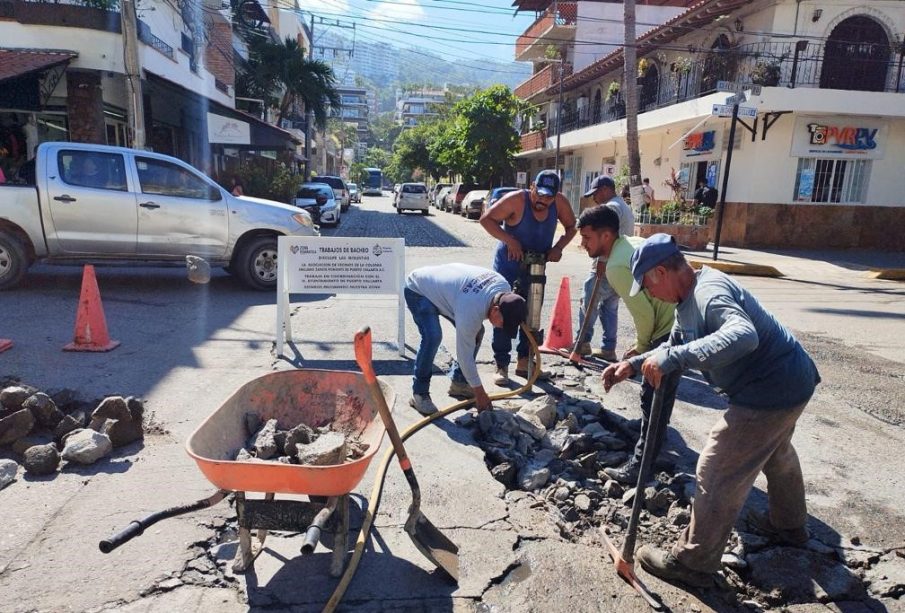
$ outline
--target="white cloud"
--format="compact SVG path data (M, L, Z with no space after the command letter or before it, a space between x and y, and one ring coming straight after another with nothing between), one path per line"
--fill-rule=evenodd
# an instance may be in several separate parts
M368 17L397 21L401 23L419 23L424 21L426 17L425 9L419 4L417 0L393 0L393 2L380 3L368 13Z

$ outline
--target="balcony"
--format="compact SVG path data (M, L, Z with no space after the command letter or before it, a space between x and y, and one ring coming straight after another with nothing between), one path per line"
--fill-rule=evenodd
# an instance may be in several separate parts
M546 137L546 131L542 129L520 135L521 151L524 152L531 151L544 148Z
M739 83L791 89L825 89L872 92L894 92L905 93L905 48L898 46L891 50L885 64L872 66L873 70L846 70L829 59L825 62L823 46L814 43L802 44L791 42L759 43L732 48L721 53L714 53L702 60L674 62L670 71L664 66L661 73L639 78L639 112L642 113L716 93L717 81L734 81ZM562 133L625 118L625 106L620 94L609 100L597 97L581 109L570 108L570 101L566 102L561 125ZM620 75L611 73L596 83L602 86ZM558 127L555 118L548 127L548 136L555 135Z
M574 40L577 18L577 2L560 2L556 11L552 5L540 15L530 27L516 41L515 61L537 61L543 59L546 47L550 44L558 46Z
M516 96L524 100L528 100L538 94L545 91L553 85L558 82L557 78L559 68L558 64L550 64L539 71L527 80L515 88L514 93ZM566 62L563 67L563 77L569 77L572 73L572 65Z

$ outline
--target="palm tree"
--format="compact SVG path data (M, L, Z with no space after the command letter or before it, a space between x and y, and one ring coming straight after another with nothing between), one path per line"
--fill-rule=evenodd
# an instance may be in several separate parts
M288 37L281 43L275 43L259 38L252 39L249 51L249 62L237 83L237 87L243 94L264 99L270 105L279 109L278 122L288 115L294 105L301 102L313 113L316 124L321 127L326 126L329 105L339 106L340 100L332 68L324 62L307 58L304 50L295 39Z
M640 154L637 118L639 106L637 80L636 21L635 0L624 0L624 44L623 48L624 68L624 81L626 112L626 136L629 166L629 182L631 186L636 187L641 185Z

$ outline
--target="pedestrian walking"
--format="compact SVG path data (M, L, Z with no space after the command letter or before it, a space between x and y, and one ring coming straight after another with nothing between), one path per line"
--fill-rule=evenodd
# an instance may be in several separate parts
M244 187L241 180L238 176L233 176L231 183L231 194L234 196L239 197L244 195Z
M675 326L668 344L609 367L603 373L604 390L640 371L648 382L657 389L664 375L690 368L700 370L713 387L729 396L729 405L709 433L696 468L697 483L690 522L669 551L645 544L636 554L642 568L655 576L696 586L710 585L733 525L760 471L767 477L769 513L758 521L759 528L781 543L803 545L808 539L804 485L799 460L791 441L795 426L820 380L815 364L793 335L746 290L729 277L706 266L697 271L690 267L671 236L657 233L646 240L632 255L633 296L644 289L653 297L677 305Z
M430 396L433 362L442 339L441 316L453 323L456 330L456 356L449 374L451 380L449 396L474 398L477 409L481 411L491 408L491 402L481 382L475 360L484 332L484 319L489 320L494 329L512 338L525 318L527 309L524 299L511 291L510 285L499 273L480 267L457 263L416 268L407 278L404 290L404 298L421 336L414 364L413 395L408 404L426 416L438 411Z
M592 307L591 303L593 290L599 277L596 312L603 331L600 349L591 349L591 343L594 332L594 324L589 324L582 338L576 338L579 354L583 356L594 355L608 361L615 362L618 358L615 350L617 343L619 297L607 281L605 273L606 259L595 256L590 271L583 284L583 292L578 314L579 334L582 328L586 315ZM601 175L594 179L584 197L592 197L596 205L604 205L612 209L619 218L619 234L630 236L634 234L634 216L632 210L616 192L615 182L609 176Z
M564 249L577 233L575 215L568 200L559 192L561 184L559 176L552 169L539 172L530 190L517 190L506 195L481 216L480 223L489 234L499 240L494 255L493 270L499 273L522 294L528 290L527 269L524 259L527 254L537 254L547 262L560 262ZM493 335L493 346L496 371L494 383L505 386L509 382L508 369L511 360L512 338L499 329L495 329ZM527 378L529 343L524 331L520 331L517 349L516 376ZM554 244L554 238L558 223L563 226L564 232ZM548 373L540 373L540 378L546 377Z
M654 204L655 194L654 190L650 184L650 179L646 177L643 179L642 186L644 190L644 209L648 209Z
M630 261L636 247L644 242L640 237L627 237L621 233L620 220L612 208L608 206L598 206L584 210L577 221L582 245L590 257L605 261L605 273L608 285L616 295L624 301L635 325L636 337L635 344L624 353L623 360L645 353L667 341L675 320L675 305L652 298L643 292L630 296L633 280ZM640 469L642 456L646 443L646 435L653 399L654 387L643 379L640 393L641 419L641 431L633 453L627 461L618 467L606 467L603 472L610 478L625 484L636 484ZM670 419L679 378L675 377L669 389L664 390L663 403L659 421L659 434L655 440L651 440L653 459L658 456L666 437L666 429Z

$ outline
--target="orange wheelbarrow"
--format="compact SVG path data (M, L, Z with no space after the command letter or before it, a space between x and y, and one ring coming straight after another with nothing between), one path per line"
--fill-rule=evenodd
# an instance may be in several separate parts
M186 443L186 449L206 478L220 489L212 496L190 504L161 511L132 522L122 531L98 543L101 551L106 553L142 534L147 527L163 519L213 506L232 492L235 499L239 529L239 547L232 567L235 572L244 572L261 552L268 530L298 531L305 534L301 553L312 553L329 521L334 535L331 575L337 577L343 572L349 524L349 494L358 485L381 444L385 429L367 382L361 373L342 371L301 369L268 374L246 383L198 426ZM335 431L357 438L368 446L362 457L339 464L322 466L284 464L277 462L232 460L248 438L245 423L246 413L255 413L263 421L277 419L279 429L289 429L302 422L314 428L328 425ZM378 382L388 407L395 404L395 392L386 383ZM309 501L275 500L275 494L307 495ZM246 498L246 492L265 493L264 500ZM252 530L257 530L257 544L252 541Z

